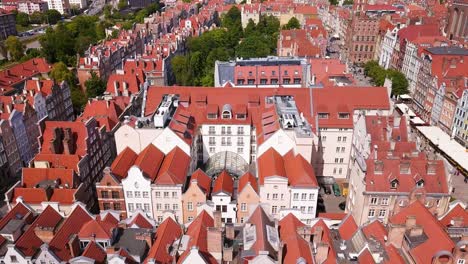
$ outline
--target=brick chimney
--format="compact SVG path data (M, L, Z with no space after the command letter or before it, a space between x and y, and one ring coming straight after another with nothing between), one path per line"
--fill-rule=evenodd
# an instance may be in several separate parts
M402 246L403 241L405 232L406 232L406 227L403 225L399 225L391 224L391 223L387 226L389 227L387 245L389 244L393 244L396 248L401 248Z
M221 228L222 226L222 221L221 212L219 211L214 211L213 213L214 223L214 227L217 228Z
M319 226L315 228L313 235L313 242L316 246L317 245L322 242L323 228L320 226Z
M223 261L226 262L232 262L233 260L233 247L228 247L230 248L224 248L223 251Z
M119 89L119 85L118 81L114 81L114 85L115 95L118 96L120 95Z
M214 257L218 260L221 260L222 258L223 241L222 238L222 230L219 228L214 227L210 227L207 231L207 238L208 252Z
M437 166L437 162L433 162L429 161L428 163L427 161L426 168L426 173L429 175L435 175L436 173Z
M55 228L53 227L42 227L38 226L34 228L34 231L37 237L42 240L43 243L50 243L55 234Z
M417 225L412 228L411 229L409 235L410 237L414 237L421 236L423 234L423 230L422 226Z
M67 247L70 252L71 257L74 258L80 256L80 247L79 240L77 234L73 234L67 243Z
M328 257L328 255L329 247L327 243L320 242L320 243L316 245L316 253L315 257L316 263L323 263Z
M65 128L64 130L64 134L62 142L63 144L64 154L70 155L75 153L75 144L72 130L70 129L72 128Z
M400 161L399 167L400 171L400 174L410 174L410 165L411 165L410 161L405 160L401 160L403 161Z
M379 160L375 160L374 163L374 170L375 174L382 174L384 169L384 165L383 161Z
M405 223L406 229L410 229L416 226L416 218L417 217L409 215L411 216L407 216Z

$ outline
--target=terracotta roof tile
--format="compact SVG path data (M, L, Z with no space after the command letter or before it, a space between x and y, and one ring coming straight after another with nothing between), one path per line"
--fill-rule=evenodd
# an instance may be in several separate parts
M164 157L164 153L152 144L149 144L138 156L136 160L134 165L138 167L146 174L145 176L150 178L153 182L157 175L158 175L158 171L163 161Z
M88 243L88 244L81 255L81 256L90 258L94 260L96 264L104 264L106 259L107 255L104 249L94 241L92 241Z
M112 163L111 167L111 171L113 174L121 179L126 178L129 168L134 165L136 160L138 156L131 148L127 147L115 158L115 159Z
M227 171L223 170L217 177L215 181L214 182L214 188L213 186L212 194L216 194L220 192L223 192L229 194L227 195L231 195L233 194L234 186L234 182L232 176L227 173Z
M155 236L156 238L148 253L145 263L146 263L150 260L153 260L157 263L170 263L174 260L174 256L171 256L167 249L177 239L182 235L182 231L180 225L175 222L172 218L168 217L160 224L156 232Z
M210 192L211 182L211 177L210 177L204 172L200 169L198 169L192 174L191 178L191 182L195 180L197 181L197 184L206 195L209 196Z
M338 230L342 239L345 240L349 240L354 234L357 231L358 227L355 221L353 216L350 213L343 221L338 228Z
M374 264L375 264L375 262L371 254L367 248L359 255L358 259L359 263Z
M313 263L312 251L310 247L308 242L301 237L297 232L297 228L305 226L297 217L290 213L282 219L279 223L279 228L280 238L284 245L283 249L286 252L283 257L283 263L297 263L297 260L301 257L305 259L306 263Z
M468 211L465 209L459 204L458 204L450 210L440 219L440 223L445 226L448 227L453 226L453 222L452 221L456 218L461 218L462 220L462 226L464 227L468 227Z
M238 189L238 193L241 193L244 188L249 185L252 187L255 192L259 193L258 185L256 177L254 176L249 172L247 172L239 178Z
M153 183L160 185L182 185L185 183L187 176L187 171L189 167L190 163L190 157L183 151L178 147L176 147L168 153L164 159L159 170L159 172L155 180L153 178Z

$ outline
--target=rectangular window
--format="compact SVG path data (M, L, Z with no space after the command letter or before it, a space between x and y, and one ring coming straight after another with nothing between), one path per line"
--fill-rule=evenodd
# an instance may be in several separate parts
M299 200L299 194L298 193L294 193L293 196L293 200L295 200L295 201Z
M244 134L244 127L238 127L237 130L237 134L242 135Z
M191 216L190 215L187 219L189 223L190 222L193 221L193 217Z
M381 218L385 217L386 213L386 210L380 210L379 213L379 218Z
M131 191L127 191L126 194L128 198L133 198L133 193Z
M276 206L272 206L272 214L276 214L277 212L278 207Z
M106 210L110 210L110 203L103 203L103 209Z
M232 145L231 141L231 137L227 137L227 146L231 146Z
M120 197L120 195L118 191L112 191L112 198L115 199L119 199Z
M378 198L376 197L371 197L370 204L373 205L377 205L378 201Z
M177 198L178 197L178 193L176 192L172 192L172 196L173 198Z
M119 203L115 203L114 206L114 210L120 211L121 209L122 211L121 204Z
M213 126L209 126L209 133L210 135L214 135L215 133L215 127Z
M307 198L307 194L305 193L304 192L301 196L301 200L306 200Z
M128 210L131 212L135 211L134 210L134 204L133 203L129 203L128 206Z
M223 205L222 208L222 212L227 212L227 205Z
M163 220L163 217L162 216L158 216L157 219L157 220L160 224Z
M345 147L341 147L341 153L344 153L345 151Z
M374 217L375 215L375 209L370 209L368 213L368 217Z
M148 203L145 203L144 206L144 210L145 212L149 212L150 211L150 207Z
M159 203L157 203L156 206L157 211L161 211L162 205Z
M160 192L157 192L155 193L156 195L155 194L156 198L160 198L161 197Z
M165 204L164 206L165 210L170 210L170 204Z
M305 213L304 212L306 211L306 207L305 206L301 206L300 208L301 212Z
M169 198L169 192L164 192L164 198Z
M247 210L247 208L246 203L241 203L241 210L242 212L246 212Z
M227 128L227 134L230 135L232 134L231 129L231 128L229 125Z
M308 212L309 214L313 212L313 207L311 206L308 207Z
M243 146L244 145L243 138L244 137L238 137L237 143L238 142L237 144L240 146Z
M278 195L279 194L275 193L273 195L273 200L277 200L278 199Z
M337 140L339 142L341 142L341 138L342 139L340 135Z
M209 150L210 153L214 153L215 151L215 147L210 147Z
M387 198L381 198L381 205L388 205L389 203L389 199Z
M216 144L215 137L209 137L209 145L212 146Z
M340 151L340 147L336 147L336 153L339 153Z
M173 210L176 211L178 210L178 204L173 204Z
M193 211L193 206L192 202L188 202L187 205L188 212L189 211Z
M238 148L237 151L238 154L243 154L243 148Z
M101 197L105 199L109 198L108 193L108 191L101 191Z
M321 119L328 119L329 118L329 114L327 113L318 113L318 118Z
M315 194L311 193L310 195L309 193L309 200L314 200L315 198Z
M142 204L140 203L136 203L136 208L138 209L142 209Z
M141 198L141 192L139 191L135 191L135 198Z
M143 198L148 198L149 197L149 193L147 191L143 191Z

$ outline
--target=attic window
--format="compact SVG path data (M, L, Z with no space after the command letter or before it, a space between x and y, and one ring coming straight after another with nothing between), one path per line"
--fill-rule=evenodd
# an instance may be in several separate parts
M217 119L217 114L215 113L208 113L207 118L210 119Z
M423 187L424 185L424 180L420 180L416 183L417 187Z
M350 116L349 113L339 113L338 116L339 119L349 119Z
M246 119L246 115L243 113L238 113L237 115L236 113L236 118L239 119Z
M318 113L318 118L321 119L328 119L329 118L329 114L327 113Z
M398 186L398 181L397 180L393 180L391 183L391 189L396 189Z
M223 119L231 119L232 117L232 109L231 105L227 104L226 103L223 107L222 116Z

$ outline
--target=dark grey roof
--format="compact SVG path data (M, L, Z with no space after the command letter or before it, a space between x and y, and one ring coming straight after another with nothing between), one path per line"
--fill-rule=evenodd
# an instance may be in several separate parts
M0 232L0 234L12 235L10 234L12 234L24 226L24 222L23 220L15 219L11 219Z
M428 51L433 54L438 55L468 55L468 49L454 46L455 47L435 47L427 48Z
M113 246L117 248L124 248L128 251L130 255L135 256L140 256L140 258L144 257L148 248L146 241L134 239L138 233L146 233L152 231L148 229L134 228L128 228L120 231L118 236L117 241Z

